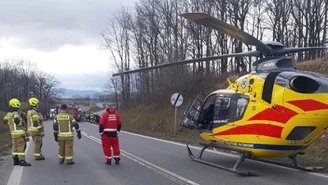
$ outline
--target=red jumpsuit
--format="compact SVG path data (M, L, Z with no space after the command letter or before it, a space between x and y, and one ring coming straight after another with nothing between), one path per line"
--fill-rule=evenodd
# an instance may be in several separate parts
M118 138L117 133L121 128L121 122L119 114L115 112L115 110L111 107L106 109L106 110L102 115L100 120L99 129L99 133L101 133L101 136L103 151L105 155L106 159L106 164L111 164L112 155L111 154L111 147L113 148L115 163L119 165L120 157L120 153L119 142Z

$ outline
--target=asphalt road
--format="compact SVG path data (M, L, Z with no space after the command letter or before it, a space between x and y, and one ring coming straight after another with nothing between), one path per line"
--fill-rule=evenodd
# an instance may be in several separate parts
M83 134L81 140L75 138L74 145L74 157L75 165L67 166L62 164L58 164L57 154L58 144L53 140L52 127L52 123L48 120L45 124L46 135L44 139L43 154L47 159L44 161L35 161L32 159L33 155L33 143L27 149L27 161L32 163L31 167L12 167L10 158L4 174L0 179L0 184L15 185L90 185L102 184L125 185L150 185L191 184L199 184L203 185L222 184L235 185L233 184L254 185L274 185L278 184L289 185L295 184L300 185L305 184L326 185L328 182L328 174L310 173L278 166L252 161L246 161L241 165L241 169L258 171L260 175L253 177L241 177L235 174L191 161L187 155L186 146L181 144L138 135L121 131L119 134L121 149L121 163L119 166L114 164L110 166L104 164L105 160L102 150L97 126L86 123L80 123L81 129ZM232 166L237 159L230 155L223 155L213 151L211 152L205 152L203 158L212 162L225 165ZM194 153L198 154L200 150L195 147L192 149Z

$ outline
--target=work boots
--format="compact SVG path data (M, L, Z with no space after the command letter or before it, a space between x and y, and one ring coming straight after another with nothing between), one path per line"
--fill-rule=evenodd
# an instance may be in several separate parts
M35 160L45 160L45 157L41 154L39 158L35 158Z
M76 163L73 161L69 162L67 162L66 165L71 165Z
M25 160L21 160L19 165L22 166L31 166L31 164L26 162Z
M19 165L20 164L19 159L17 155L13 156L13 164L15 165Z
M14 162L14 165L25 166L31 166L31 164L26 162L25 160L20 160L16 154L13 158Z

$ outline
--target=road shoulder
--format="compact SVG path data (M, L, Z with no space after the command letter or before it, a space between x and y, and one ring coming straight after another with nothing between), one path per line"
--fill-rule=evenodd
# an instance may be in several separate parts
M6 156L1 156L0 159L0 185L6 185L12 172L13 168L11 155L4 155Z

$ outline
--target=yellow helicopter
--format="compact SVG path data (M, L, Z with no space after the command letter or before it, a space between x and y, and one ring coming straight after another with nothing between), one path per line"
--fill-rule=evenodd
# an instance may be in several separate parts
M189 20L216 30L239 40L248 45L256 46L257 50L245 52L187 60L117 73L112 76L117 76L147 70L178 65L226 58L251 56L261 58L252 64L253 68L249 74L240 77L233 82L228 79L230 85L225 89L214 91L207 96L201 91L186 111L180 125L187 128L200 130L200 137L205 141L198 157L194 157L187 143L188 153L192 160L242 175L254 175L249 171L238 171L239 164L246 159L258 160L288 166L287 164L270 161L262 158L278 157L285 156L290 158L293 162L290 167L308 171L315 171L323 167L303 167L297 164L296 155L304 154L303 150L319 139L326 131L328 127L328 76L318 73L297 70L292 56L286 56L286 54L305 51L328 49L323 47L293 48L285 48L283 44L275 41L263 42L237 28L204 13L182 13L181 16ZM240 157L232 168L211 163L201 159L203 152L209 147L240 153Z

